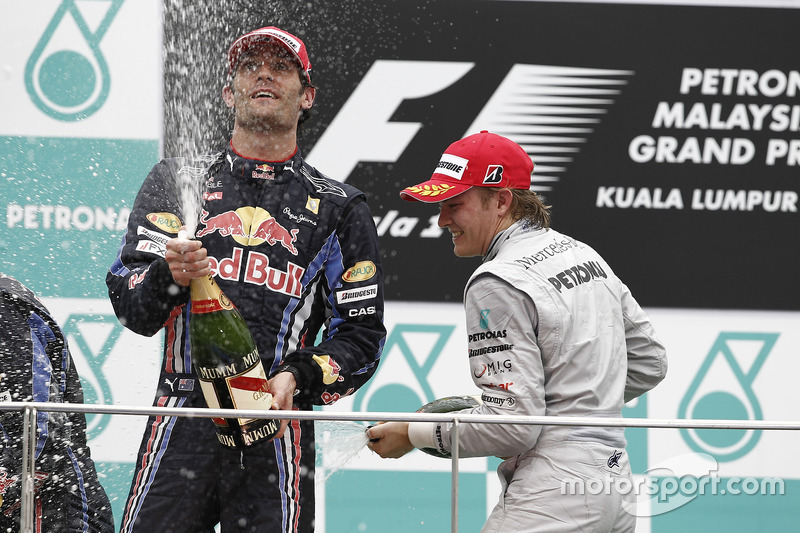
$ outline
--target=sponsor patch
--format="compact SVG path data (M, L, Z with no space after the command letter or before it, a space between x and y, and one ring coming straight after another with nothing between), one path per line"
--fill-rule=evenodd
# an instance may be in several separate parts
M289 206L285 206L282 212L284 216L293 222L298 224L302 224L313 227L316 227L318 224L317 220L303 213L297 213L293 212Z
M328 405L334 403L340 399L340 394L336 393L332 394L326 391L322 393L320 397L324 404Z
M128 280L128 289L134 289L136 285L144 281L147 270L149 270L149 266L145 271L138 274L133 273Z
M135 250L163 257L165 256L166 250L165 245L160 243L145 239L143 239L138 242Z
M474 349L469 349L469 356L470 358L483 355L488 354L496 353L509 350L513 350L514 346L513 344L501 344L499 345L495 345Z
M340 304L368 299L376 297L378 292L377 284L367 286L349 290L340 291L336 293L337 302Z
M469 333L468 338L469 342L474 342L488 339L501 338L506 338L507 334L507 330L503 330L499 331L490 331L474 333Z
M572 289L578 286L596 279L606 279L607 275L600 264L595 261L589 261L582 264L576 265L553 276L547 279L560 294L563 289Z
M371 261L360 261L342 274L343 281L352 283L356 282L365 281L373 277L376 272L375 264Z
M294 243L297 239L298 229L289 230L278 222L269 212L257 207L242 207L234 211L227 211L210 216L208 211L202 209L200 221L201 227L195 236L200 237L217 232L224 237L230 236L237 242L246 246L257 246L266 241L270 246L277 244L281 245L294 255L298 255L298 251Z
M490 309L484 309L480 311L480 315L479 326L482 329L488 330L489 328L488 316L490 312Z
M357 309L352 309L348 310L348 317L354 317L370 315L374 315L376 312L376 308L373 306Z
M283 32L267 29L262 32L268 34L275 38L280 40L288 45L289 45L298 55L301 49L301 45L300 42Z
M176 215L169 213L162 212L160 213L151 213L147 215L146 219L156 227L171 234L177 234L182 224Z
M484 404L506 409L513 408L516 402L514 397L510 396L491 395L484 392L481 396L481 399Z
M319 199L314 198L309 195L307 201L305 208L315 214L318 214L320 203Z
M0 392L0 402L10 402L12 401L11 392L7 390L5 391Z
M244 283L263 286L270 290L294 297L300 297L302 288L302 281L305 269L287 260L286 271L270 266L269 256L253 251L248 251L246 255L242 248L235 247L230 257L218 258L209 255L210 267L213 275L229 281L240 281L240 273L244 272Z
M263 179L274 180L275 176L274 168L270 165L266 164L262 164L256 166L252 173L252 177L258 179Z
M325 385L329 385L338 381L342 381L345 379L340 374L341 367L328 355L312 355L312 359L321 367L323 374L323 382Z
M443 154L438 164L434 173L444 175L458 180L462 179L465 170L469 161L467 159L450 154Z
M20 480L18 476L9 475L4 468L3 470L0 470L0 504L2 506L3 500L6 495L7 490ZM5 507L9 507L8 505Z
M160 233L152 231L145 227L139 226L137 229L137 234L145 237L157 243L164 245L172 238L164 235Z
M483 180L483 184L490 185L499 185L502 181L503 168L502 165L489 165L487 168L487 172Z
M502 361L490 361L489 363L481 364L473 368L473 376L477 379L485 377L490 377L499 374L503 374L507 372L513 372L513 367L509 358Z
M615 450L613 454L611 455L607 461L607 466L610 468L616 467L620 468L619 460L623 452Z
M217 191L215 192L204 192L203 195L203 200L206 201L222 200L223 198L223 192L221 191Z

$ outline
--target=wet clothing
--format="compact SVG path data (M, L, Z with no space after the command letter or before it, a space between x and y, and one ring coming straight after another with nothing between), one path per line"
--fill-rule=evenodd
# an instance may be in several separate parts
M119 254L107 276L109 295L120 322L137 333L150 336L163 329L166 340L155 405L190 407L206 405L193 369L187 331L191 317L189 289L175 285L164 257L166 241L176 236L182 220L191 216L179 196L180 183L201 184L202 203L195 233L208 251L215 280L248 323L267 374L291 371L299 384L294 406L305 409L335 401L356 391L375 373L384 341L382 275L376 227L362 192L328 178L304 162L299 152L285 162L264 162L241 157L229 146L224 152L190 160L168 159L156 165L142 186L134 204ZM225 448L217 442L212 420L152 416L143 439L127 507L122 522L123 531L210 531L220 519L224 531L313 532L313 422L292 423L280 441L264 442L243 450Z
M114 524L109 500L100 482L87 444L85 415L81 413L48 412L40 411L37 415L34 486L34 532L114 532ZM46 308L28 288L10 277L0 274L0 364L2 371L0 382L0 402L31 402L83 403L83 390L63 333ZM20 531L23 435L23 417L20 411L0 411L0 531Z
M667 367L665 351L642 308L600 255L587 245L551 229L537 229L519 221L494 237L481 266L473 273L465 290L469 362L474 382L482 391L482 405L469 411L478 414L537 416L619 417L624 403L651 389L664 378ZM552 517L570 531L613 531L591 517L617 515L623 498L619 495L613 502L600 501L604 495L587 494L585 498L558 499L559 481L576 477L604 479L608 473L630 479L623 428L512 425L462 424L459 431L459 451L462 456L494 456L509 458L498 468L505 492L483 531L556 531ZM451 424L411 423L408 434L415 447L433 447L449 453ZM556 467L561 475L538 475L542 469L549 472ZM597 507L599 515L584 513L587 507ZM619 519L633 527L625 512ZM577 466L576 461L597 467Z

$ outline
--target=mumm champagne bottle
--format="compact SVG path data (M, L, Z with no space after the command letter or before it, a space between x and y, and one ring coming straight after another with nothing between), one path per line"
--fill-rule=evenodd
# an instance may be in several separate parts
M272 404L272 396L257 348L247 325L237 309L221 290L212 277L194 278L190 283L191 305L189 335L193 365L198 376L203 394L209 407L215 409L226 408L268 411ZM225 446L235 448L270 440L279 430L281 421L272 419L230 418L214 418L218 440Z

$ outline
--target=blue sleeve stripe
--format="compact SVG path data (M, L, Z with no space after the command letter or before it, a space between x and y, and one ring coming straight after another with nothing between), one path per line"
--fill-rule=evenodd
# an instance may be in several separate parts
M75 473L77 478L77 489L80 494L82 505L82 526L81 531L85 532L89 532L88 502L88 498L86 492L86 487L80 465L71 448L67 447L67 451Z
M53 377L53 370L50 359L46 351L47 343L55 340L55 335L50 328L38 314L32 313L28 319L32 349L31 380L31 393L34 402L46 402L50 401L51 384ZM50 414L46 412L38 412L37 417L38 434L35 455L39 457L49 435L48 422Z
M126 276L130 271L124 264L122 261L122 252L126 244L126 237L124 234L119 248L117 254L116 258L109 269L110 272L114 275L122 277Z

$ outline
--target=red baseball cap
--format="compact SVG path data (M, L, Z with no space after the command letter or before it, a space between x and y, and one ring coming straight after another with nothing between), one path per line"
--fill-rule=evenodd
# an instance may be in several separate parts
M242 54L255 44L272 41L278 43L288 50L299 64L308 82L310 83L310 75L311 65L307 51L303 41L291 34L276 27L271 26L258 29L241 36L230 46L228 53L228 58L229 74L232 75Z
M529 156L521 146L507 138L484 130L455 142L449 146L442 156L432 176L428 181L403 189L400 193L401 198L408 201L419 201L427 203L437 203L454 197L465 192L474 186L493 187L504 187L529 190L534 164Z

